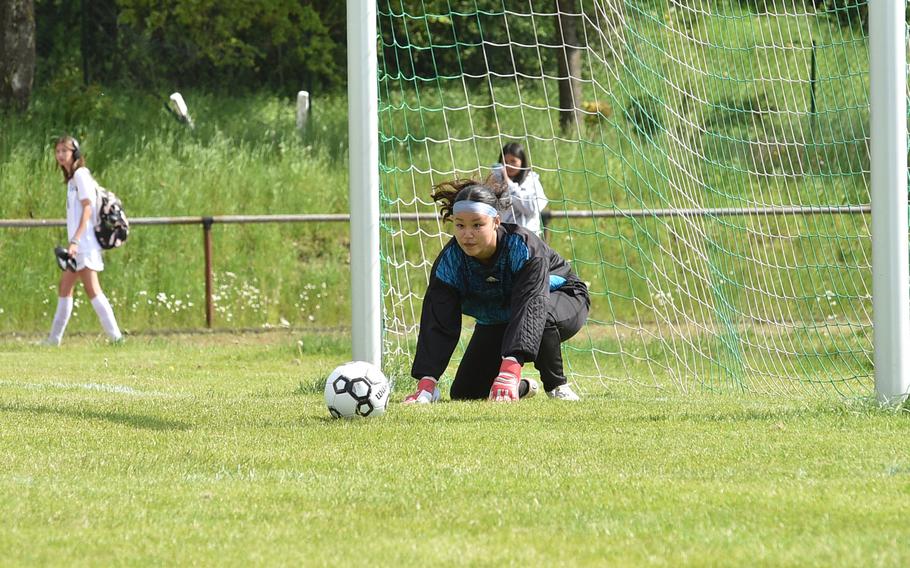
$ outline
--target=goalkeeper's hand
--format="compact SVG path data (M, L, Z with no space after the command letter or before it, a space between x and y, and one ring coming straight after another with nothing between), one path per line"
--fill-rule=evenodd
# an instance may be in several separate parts
M521 364L510 358L503 358L498 376L494 380L489 396L489 400L499 402L511 402L519 400L519 387L521 372Z
M440 396L439 390L437 384L437 380L431 377L424 377L418 381L417 390L405 398L403 404L426 404L435 402L439 400Z

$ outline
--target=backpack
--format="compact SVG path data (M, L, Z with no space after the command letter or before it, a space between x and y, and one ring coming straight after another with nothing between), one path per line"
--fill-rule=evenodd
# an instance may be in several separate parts
M117 196L99 185L97 189L97 217L95 225L95 236L103 249L119 248L127 239L129 232L129 222L120 200Z

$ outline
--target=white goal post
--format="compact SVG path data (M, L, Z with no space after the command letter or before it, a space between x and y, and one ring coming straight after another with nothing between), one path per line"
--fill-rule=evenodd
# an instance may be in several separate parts
M377 83L376 0L347 0L347 39L349 131L349 187L350 209L352 340L352 353L354 360L362 360L381 366L381 298L379 226L378 88Z
M910 280L908 276L907 119L905 2L869 1L869 16L871 175L874 357L876 396L885 405L901 404L910 391L910 370L908 364L910 349Z

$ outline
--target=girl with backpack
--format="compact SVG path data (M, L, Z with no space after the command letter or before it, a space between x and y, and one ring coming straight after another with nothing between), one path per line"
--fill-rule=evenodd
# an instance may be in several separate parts
M96 217L97 183L92 176L81 153L78 141L71 136L64 136L55 141L55 159L61 170L67 190L66 207L69 244L65 251L68 261L60 265L65 268L62 273L58 289L58 301L50 333L43 343L54 346L59 346L73 309L73 292L77 281L81 281L85 290L107 336L113 342L122 341L122 335L110 304L100 286L98 275L104 268L102 249L95 235L94 225Z

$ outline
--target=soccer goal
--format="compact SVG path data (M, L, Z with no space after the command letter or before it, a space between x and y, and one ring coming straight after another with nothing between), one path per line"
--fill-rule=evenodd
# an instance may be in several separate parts
M352 233L355 350L370 359L380 350L384 368L406 375L415 346L421 303L433 260L451 233L437 218L429 194L433 184L457 177L486 178L506 142L523 144L550 200L545 238L589 285L593 304L587 328L563 346L567 373L584 392L612 389L693 389L772 394L820 393L861 397L876 393L881 401L901 401L910 389L904 349L909 346L905 22L903 3L844 0L495 0L349 1L349 33L364 34L349 58L351 87Z

